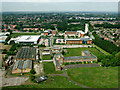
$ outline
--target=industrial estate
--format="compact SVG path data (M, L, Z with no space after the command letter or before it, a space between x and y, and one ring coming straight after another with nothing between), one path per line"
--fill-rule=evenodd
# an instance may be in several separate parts
M59 13L55 12L47 13L21 13L23 12L17 13L13 12L9 13L4 12L3 15L2 25L0 35L0 43L2 47L0 49L1 54L0 67L1 74L0 76L2 79L0 83L0 87L4 89L11 88L118 88L118 68L120 65L120 32L120 28L118 24L118 18L116 13L99 13L77 12L67 12Z

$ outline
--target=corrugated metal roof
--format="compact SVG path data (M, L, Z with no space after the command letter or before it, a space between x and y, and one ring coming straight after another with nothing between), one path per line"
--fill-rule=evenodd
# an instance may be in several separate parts
M24 61L23 60L19 60L18 69L21 69L22 70L23 65Z
M17 60L14 65L13 68L13 70L17 69L19 62L19 60Z

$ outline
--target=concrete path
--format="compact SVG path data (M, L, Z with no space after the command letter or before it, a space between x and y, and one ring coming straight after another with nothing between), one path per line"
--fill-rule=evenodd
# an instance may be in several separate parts
M44 62L52 62L54 60L41 60Z
M58 47L65 48L76 48L85 47L89 47L87 46L92 47L92 45L54 45L54 47Z

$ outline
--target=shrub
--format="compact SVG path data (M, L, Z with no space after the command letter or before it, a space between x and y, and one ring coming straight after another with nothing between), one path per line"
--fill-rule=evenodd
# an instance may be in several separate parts
M30 72L31 74L35 74L36 73L34 69L31 69Z
M2 54L7 54L7 50L5 48L2 52Z

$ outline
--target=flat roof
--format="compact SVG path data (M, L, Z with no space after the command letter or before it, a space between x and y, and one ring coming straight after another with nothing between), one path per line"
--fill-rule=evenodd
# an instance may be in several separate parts
M85 40L93 40L91 38L87 37L82 37L78 39L72 39L74 38L70 39L66 39L67 41L74 40L72 41L76 40L74 41Z
M84 34L86 33L81 30L78 30L80 31L76 31L82 34Z
M33 42L38 40L40 36L41 35L23 35L18 37L17 36L16 41L21 42Z
M4 40L9 36L0 36L0 40Z

